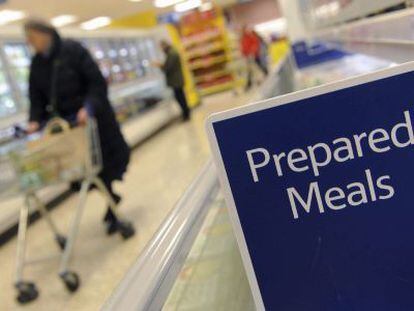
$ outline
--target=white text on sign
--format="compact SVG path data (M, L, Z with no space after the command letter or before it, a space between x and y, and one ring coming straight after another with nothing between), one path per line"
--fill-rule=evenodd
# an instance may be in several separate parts
M361 158L370 152L379 153L385 153L400 148L404 148L414 145L414 132L409 111L404 111L403 115L404 121L396 124L391 129L377 128L369 132L358 133L348 137L335 138L331 143L320 142L303 148L296 148L287 152L271 153L268 149L261 147L254 148L246 151L247 160L249 165L252 181L259 184L261 171L271 169L277 177L283 178L287 172L302 173L310 171L317 179L326 167L333 163L343 163ZM322 194L317 180L310 183L308 189L307 194L299 193L295 187L288 187L287 192L293 216L296 219L300 217L300 206L305 213L311 212L312 206L316 206L320 213L324 213L326 209L339 210L349 206L356 206L370 202L389 199L394 196L395 190L391 184L391 175L374 177L370 169L366 168L365 172L361 172L364 176L364 182L353 181L344 188L334 187L329 189Z

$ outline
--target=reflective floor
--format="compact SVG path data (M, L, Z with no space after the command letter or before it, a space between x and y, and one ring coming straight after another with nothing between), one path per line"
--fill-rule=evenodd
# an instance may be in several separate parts
M87 208L83 217L72 263L72 269L79 273L82 282L80 290L74 294L69 294L57 276L58 262L56 258L29 266L25 272L26 280L35 281L41 293L38 300L24 307L25 310L97 310L118 284L127 270L156 231L158 227L209 157L209 151L204 128L205 119L210 113L227 109L247 103L254 94L245 94L237 96L230 92L207 97L200 108L196 109L191 122L175 124L159 134L137 149L133 154L130 168L124 182L116 185L116 188L124 197L120 210L124 216L133 221L138 231L135 237L125 242L118 236L106 236L102 222L105 206L104 202L98 193L92 192L88 197ZM21 308L15 301L14 280L14 266L16 246L16 238L0 248L0 310L17 310ZM27 253L29 257L45 256L58 250L43 220L31 225L28 232L28 246ZM52 216L63 231L67 229L78 198L73 196L52 212Z

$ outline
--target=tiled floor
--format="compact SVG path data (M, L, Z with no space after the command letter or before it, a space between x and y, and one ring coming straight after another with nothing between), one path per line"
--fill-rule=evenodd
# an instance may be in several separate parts
M210 155L205 135L204 124L205 119L210 113L223 110L247 103L252 94L242 95L236 97L231 93L223 93L206 98L202 106L195 111L191 122L176 124L156 136L134 152L131 163L125 182L117 184L116 188L124 197L120 211L133 222L138 230L138 234L133 238L125 242L118 236L107 237L104 233L104 228L101 221L104 211L104 202L98 193L91 193L88 198L86 211L83 217L72 263L72 268L80 274L82 282L80 290L74 294L67 293L57 275L58 260L54 259L27 267L25 275L27 280L35 281L41 293L38 300L24 307L25 310L97 310L111 293L145 245L156 231L161 222L190 183ZM0 248L0 310L17 310L21 308L15 301L15 293L13 285L16 238ZM28 256L43 256L58 250L43 220L31 226L28 233ZM65 231L73 213L77 197L73 196L51 213L59 227Z

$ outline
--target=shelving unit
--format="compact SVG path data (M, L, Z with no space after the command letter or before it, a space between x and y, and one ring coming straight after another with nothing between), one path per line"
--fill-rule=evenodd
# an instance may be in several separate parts
M232 57L227 35L227 31L224 24L224 19L218 9L214 8L205 12L194 11L182 17L179 26L184 54L199 94L203 96L233 88L236 80L233 70L232 61Z
M155 41L152 39L147 38L137 39L119 39L112 38L108 39L83 39L83 43L91 52L91 53L100 66L102 72L109 84L117 84L140 78L149 73L153 73L157 70L148 67L149 62L155 59L159 54Z

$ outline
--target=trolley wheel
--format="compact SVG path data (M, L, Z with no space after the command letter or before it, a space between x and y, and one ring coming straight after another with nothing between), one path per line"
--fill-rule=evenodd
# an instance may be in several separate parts
M80 280L79 276L75 273L70 271L67 271L61 275L61 277L68 291L73 292L77 291L77 288L78 290L80 284Z
M56 235L56 237L55 238L57 243L61 250L64 250L66 245L67 240L65 236L61 235Z
M34 300L38 297L39 293L37 289L35 284L30 282L19 282L19 283L15 285L18 291L18 296L16 297L17 301L21 304L25 304L30 302Z
M120 233L124 240L126 240L135 235L135 229L132 223L127 221L118 221L118 225L117 223L119 233Z

